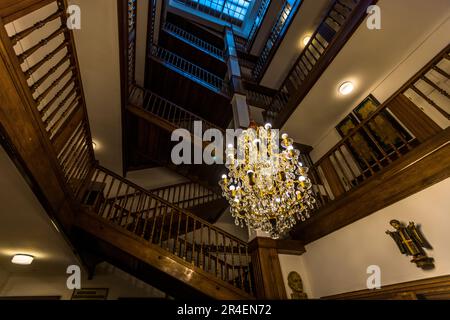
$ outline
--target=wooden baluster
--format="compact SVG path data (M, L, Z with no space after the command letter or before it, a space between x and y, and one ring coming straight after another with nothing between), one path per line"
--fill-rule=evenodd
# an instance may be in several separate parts
M442 108L438 105L430 98L427 96L421 91L413 84L410 87L413 91L426 101L426 102L432 106L444 116L445 118L450 119L450 115Z
M228 254L227 256L226 241L226 239L224 234L222 234L223 253L223 257L225 273L225 280L228 281L229 279L229 274L227 258Z
M107 214L106 217L107 220L111 220L111 217L110 217L113 206L114 208L123 183L120 179L119 182L117 190L115 194L114 200L111 200L111 203Z
M75 87L73 87L73 89L67 93L67 94L64 98L53 110L43 121L46 128L48 128L48 127L52 121L54 121L55 116L60 112L63 107L69 102L69 99L71 99L69 105L76 99L77 99L77 91Z
M79 106L78 102L82 99L80 96L76 96L66 109L65 109L57 120L50 127L48 131L49 131L52 137L55 133L60 130L60 126L63 121L65 120L69 113L71 113Z
M178 219L178 224L176 236L176 242L175 255L179 255L181 256L179 239L181 223L182 215L180 211L177 211Z
M168 251L172 251L170 249L170 241L172 234L173 217L174 215L174 208L170 208L170 216L169 229L168 233L167 248Z
M48 70L46 74L33 83L30 88L32 92L33 95L37 89L52 75L63 65L68 61L70 61L70 56L71 55L67 54L57 62L53 67Z
M204 245L203 240L203 235L204 225L201 221L200 223L200 246L199 255L200 257L198 266L204 270L205 270L205 260L203 254L204 256L203 245Z
M47 112L50 108L56 101L57 99L61 97L64 92L72 85L73 85L72 89L75 89L76 87L74 80L75 80L75 76L73 74L72 76L65 84L54 96L40 111L41 117L44 117Z
M19 63L21 64L25 62L25 60L42 47L46 45L52 40L61 34L67 31L68 31L67 27L63 25L62 24L59 28L47 37L41 40L40 42L28 49L24 52L22 54L18 55Z
M215 270L215 276L218 277L218 263L219 265L218 259L219 253L218 236L218 232L217 230L213 230L215 231L215 239L216 249L216 253Z
M183 259L187 260L187 242L188 228L189 216L183 213L183 214L186 218L185 232L184 241L184 250Z
M153 243L154 236L155 232L156 225L159 214L159 210L160 204L159 206L160 201L155 199L155 206L153 212L152 218L153 220L151 233L149 241L151 243Z
M47 62L49 61L60 52L69 45L69 41L65 40L53 50L42 58L39 62L35 63L32 67L29 68L24 72L28 80L31 76L33 74L39 69Z
M125 189L125 193L123 197L119 200L119 204L118 205L120 209L119 208L119 212L118 217L113 217L113 221L115 219L117 219L118 225L121 225L121 223L123 219L123 215L124 209L128 201L130 185L128 184L127 184Z
M145 197L143 193L141 192L135 191L130 208L129 208L127 216L124 222L125 228L129 229L128 228L129 220L133 221L133 224L130 224L130 230L134 233L136 233L138 221L138 213L140 210L142 203L143 198L145 203ZM138 195L138 199L136 207L136 211L132 211L134 210L134 203L135 199Z
M159 246L162 247L163 233L164 233L165 221L166 213L167 215L168 206L164 204L164 208L160 210L162 210L164 209L162 216L161 227L159 228L160 232L159 242Z
M193 251L192 249L191 263L195 265L196 265L195 257L196 235L196 230L197 220L193 218L193 224L192 241L192 245ZM197 262L198 264L198 261Z
M236 286L237 286L237 283L235 277L236 276L235 269L234 258L233 241L234 240L230 239L231 258L232 273L232 277L233 285Z
M239 273L240 283L240 288L244 290L245 290L244 281L244 272L242 258L241 245L238 241L237 243L238 249L238 255L239 259L238 260L239 264L238 275Z
M345 163L351 174L352 182L354 181L358 185L357 176L354 172L347 159L341 149L341 147L340 145L337 149L340 155L344 160ZM351 188L353 184L350 184L350 186Z
M75 66L71 66L69 65L61 75L48 86L47 89L46 89L35 99L36 103L40 103L45 99L46 99L49 94L53 89L57 87L57 86L66 76L75 71Z
M351 188L351 184L348 179L346 175L346 173L343 168L339 160L336 156L335 152L333 152L330 156L331 159L332 157L340 170L342 174L342 178L345 184Z

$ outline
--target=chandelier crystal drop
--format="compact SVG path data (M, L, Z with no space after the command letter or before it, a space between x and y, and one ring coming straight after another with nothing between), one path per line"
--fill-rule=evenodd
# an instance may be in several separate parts
M315 208L316 201L313 195L311 182L307 175L308 168L304 167L300 159L300 152L293 147L293 140L284 133L281 138L281 150L279 150L279 137L277 131L272 129L270 124L266 124L263 128L252 125L238 137L237 149L232 145L227 146L226 153L228 174L224 174L220 183L224 196L230 204L230 211L235 220L236 225L243 227L245 222L250 229L259 229L270 234L272 238L276 239L295 225L298 220L304 221L310 217L311 210Z

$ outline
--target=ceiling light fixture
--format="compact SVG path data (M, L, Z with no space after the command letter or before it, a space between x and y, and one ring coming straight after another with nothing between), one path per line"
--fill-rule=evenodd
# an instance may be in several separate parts
M354 91L354 84L352 82L348 81L347 81L342 84L341 84L339 88L339 92L343 95L347 95Z
M96 150L97 148L97 143L93 141L92 142L93 150Z
M303 40L304 47L305 46L307 46L311 39L311 36L305 36Z
M277 239L285 232L294 226L299 220L304 221L309 218L311 212L315 207L316 200L313 195L311 181L307 176L308 169L300 161L300 152L294 148L293 141L287 134L283 134L281 144L283 150L279 150L276 146L278 142L278 134L273 131L269 123L260 128L253 122L248 129L243 131L237 140L242 152L230 145L226 149L228 174L224 174L220 183L224 195L231 207L231 213L235 220L235 224L243 227L245 223L250 229L259 229L270 234L272 238Z
M33 262L34 258L34 256L26 254L18 254L14 255L11 261L13 264L24 265L29 265Z

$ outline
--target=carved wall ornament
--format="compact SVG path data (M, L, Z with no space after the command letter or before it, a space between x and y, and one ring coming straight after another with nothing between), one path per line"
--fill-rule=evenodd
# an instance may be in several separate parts
M301 276L297 272L293 271L288 274L288 285L291 289L293 291L291 294L291 299L296 300L303 300L308 299L307 294L303 292L303 284Z
M390 225L395 228L395 231L386 231L386 234L390 235L393 239L397 245L401 253L414 258L410 261L418 265L416 266L425 270L434 268L434 258L428 257L424 249L432 249L431 245L428 243L420 231L419 231L414 222L411 222L406 226L398 220L391 220Z

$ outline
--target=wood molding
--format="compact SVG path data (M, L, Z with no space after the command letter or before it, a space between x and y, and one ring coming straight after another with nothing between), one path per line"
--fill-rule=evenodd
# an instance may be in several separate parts
M410 130L420 143L435 135L443 130L426 114L415 104L403 94L400 94L394 98L387 106L388 109L393 112L396 117Z
M249 243L249 249L252 251L258 249L256 248L276 249L278 254L301 255L306 252L305 248L302 241L296 240L277 240L270 238L261 237L257 237Z
M419 299L432 300L450 300L450 275L437 277L401 283L385 286L377 290L363 290L329 296L323 297L324 300L415 300Z
M371 214L433 185L449 177L450 172L450 127L420 145L400 160L362 184L316 212L311 219L296 226L291 233L292 238L304 241L305 245Z

